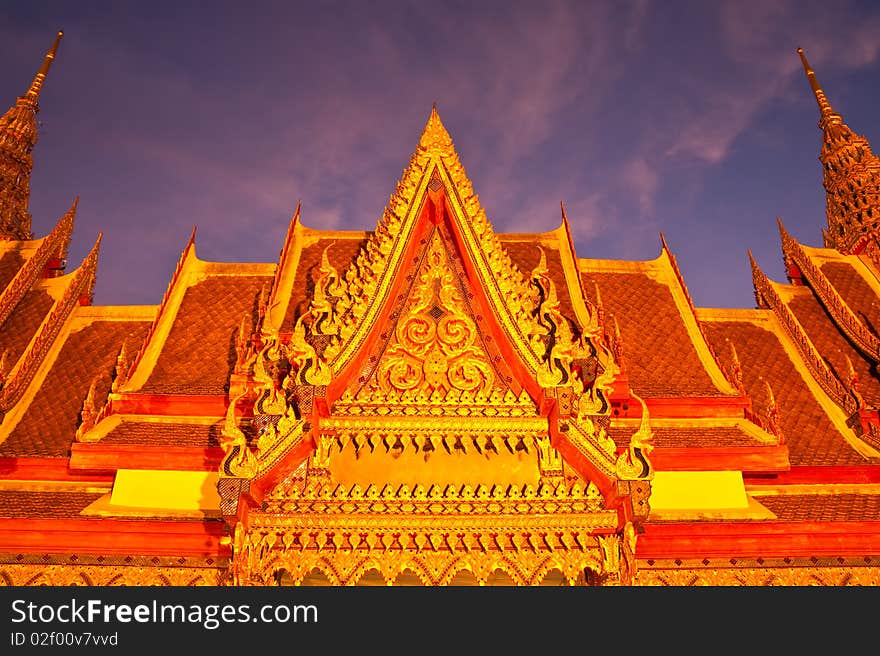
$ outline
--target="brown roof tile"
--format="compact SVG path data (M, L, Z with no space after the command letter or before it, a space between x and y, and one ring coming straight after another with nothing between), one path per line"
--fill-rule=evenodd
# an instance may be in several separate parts
M0 257L0 293L6 287L21 267L24 261L19 252L15 251L3 253Z
M834 372L841 381L848 382L848 368L844 355L848 356L859 379L862 394L867 403L874 406L880 405L880 382L870 362L857 351L839 330L831 317L815 296L806 288L799 288L797 294L788 302L788 306L794 314L810 339Z
M823 494L819 495L797 495L759 496L758 501L772 511L780 520L787 521L880 521L880 496L855 494Z
M860 317L866 326L876 335L880 334L880 299L864 278L849 264L845 262L824 262L821 267L822 271L855 314Z
M0 491L0 517L7 518L50 519L58 519L76 517L86 507L101 497L103 493L64 492L23 491Z
M654 446L660 448L711 448L738 447L759 445L764 444L735 426L715 426L711 427L652 427ZM613 422L608 434L614 440L618 447L624 447L628 445L631 437L637 428L616 426Z
M218 447L221 430L221 424L196 424L124 421L100 440L102 444L136 444L158 446Z
M366 243L366 239L336 237L338 238L323 238L302 250L294 279L292 295L281 328L281 332L291 332L297 318L306 310L308 302L313 292L314 284L311 275L312 268L320 263L323 250L329 246L328 259L339 275L343 276L348 267L356 258L362 246Z
M136 351L140 346L148 327L146 322L99 321L69 335L50 371L19 422L5 441L0 444L0 457L38 456L43 457L66 457L78 426L83 402L95 377L101 375L96 389L97 399L106 399L117 355L124 341L130 351Z
M256 320L257 305L262 286L272 283L272 278L263 276L213 276L187 289L171 330L151 374L142 391L146 393L165 394L221 395L225 393L229 378L236 359L235 343L242 317L248 312L252 313L252 323Z
M776 335L771 331L746 321L712 321L703 323L703 328L725 367L731 367L730 350L726 340L732 341L736 349L741 365L745 387L757 411L766 409L767 396L763 381L769 382L780 410L780 420L784 439L789 448L791 465L796 466L821 466L865 464L869 461L852 449L822 409L790 359Z
M669 288L663 284L652 280L642 273L589 272L583 274L584 288L591 301L595 300L594 281L598 284L606 314L617 318L623 340L624 359L631 386L637 394L646 397L695 397L722 396L709 377L686 330Z
M53 299L44 290L30 289L24 296L7 319L0 328L0 354L4 349L9 349L10 363L14 364L21 356L54 303Z

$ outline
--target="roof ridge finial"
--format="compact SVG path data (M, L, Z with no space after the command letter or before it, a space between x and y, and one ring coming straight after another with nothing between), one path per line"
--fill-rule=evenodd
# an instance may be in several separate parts
M38 101L41 88L56 54L61 39L63 35L63 31L59 30L54 41L34 79L24 98L34 103Z
M821 113L821 122L839 122L841 119L840 115L835 113L817 80L814 72L806 58L803 48L798 47L797 51L799 55L809 82L814 93Z
M438 154L445 154L453 148L452 140L441 119L437 110L437 105L435 101L421 137L419 146L428 151L433 151Z

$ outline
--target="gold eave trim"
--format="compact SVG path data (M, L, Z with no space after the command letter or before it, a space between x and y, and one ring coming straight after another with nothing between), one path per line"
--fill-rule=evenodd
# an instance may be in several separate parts
M331 515L317 512L288 514L250 513L249 518L250 530L273 528L285 529L306 528L318 528L324 531L337 530L348 528L375 530L386 529L397 532L418 531L436 532L452 528L471 531L479 531L511 529L533 533L557 529L585 532L597 529L616 529L619 519L617 511L599 511L594 513L583 513L535 514L528 512L513 514L484 513L474 514L395 513L389 514L375 513Z
M461 417L439 416L364 416L336 417L332 416L321 420L321 431L336 430L350 431L365 430L383 430L387 431L410 430L437 432L455 432L494 433L501 432L534 433L546 432L548 428L548 420L544 417Z
M276 263L236 263L220 262L200 261L204 272L207 276L214 277L219 277L223 276L232 277L250 277L257 276L274 277L277 265Z
M705 337L697 322L697 318L693 310L677 277L667 250L664 248L656 262L661 266L657 267L662 271L661 279L657 281L665 284L669 289L685 329L703 367L718 391L725 395L739 396L739 391L734 387L721 370L715 357L710 350Z
M149 341L134 371L127 382L121 387L120 392L137 392L148 380L164 347L165 342L175 322L181 304L187 290L207 278L206 268L208 263L202 261L197 258L194 244L188 250L176 280L172 278L171 288L164 308L151 335L148 336Z
M74 319L73 330L85 327L95 322L102 321L137 322L150 322L154 320L159 309L159 305L132 305L130 306L78 306L73 310Z
M701 321L707 322L716 321L739 322L747 322L759 325L764 324L769 321L773 314L772 310L766 309L715 308L696 308L697 317Z
M644 273L656 269L663 254L654 259L642 261L628 260L617 260L599 259L579 258L577 263L579 272L583 274L588 274L592 272L623 273Z

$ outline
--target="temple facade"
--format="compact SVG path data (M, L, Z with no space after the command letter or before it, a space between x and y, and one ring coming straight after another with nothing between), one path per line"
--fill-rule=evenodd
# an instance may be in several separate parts
M84 261L68 266L66 254L77 211L76 199L49 235L34 237L28 208L40 91L59 48L60 32L31 85L0 120L0 581L15 585L880 585L880 161L832 108L802 52L798 51L818 106L828 224L822 248L799 243L779 224L787 281L772 281L752 262L756 308L723 310L695 308L671 250L661 234L659 255L649 262L590 259L576 253L564 207L556 230L535 234L497 234L482 208L435 107L379 222L365 231L331 231L307 227L296 208L276 263L220 263L198 259L193 231L159 306L97 306L91 302L101 235Z

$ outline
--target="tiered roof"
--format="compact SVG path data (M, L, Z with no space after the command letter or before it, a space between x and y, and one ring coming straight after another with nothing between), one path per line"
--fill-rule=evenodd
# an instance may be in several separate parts
M44 239L30 240L26 182L0 194L5 240L0 242L0 413L0 573L17 583L41 580L40 561L78 570L88 580L111 581L110 566L126 581L126 563L152 562L168 582L268 581L248 554L274 552L292 581L311 580L313 566L334 582L355 582L369 567L354 557L362 550L389 581L408 570L423 582L450 582L462 566L483 582L492 580L496 551L522 564L516 582L538 582L554 567L570 582L583 581L585 567L606 577L616 566L623 582L697 581L709 566L730 568L736 558L784 583L783 563L813 557L826 581L841 581L830 559L861 569L859 581L880 581L880 335L880 294L871 193L875 157L831 109L804 57L804 66L820 107L829 228L824 249L800 245L780 227L789 284L768 280L753 259L757 310L695 309L670 247L662 237L658 258L640 262L580 258L575 252L565 210L559 228L539 234L495 234L435 109L380 222L373 231L327 231L303 226L298 206L276 263L213 263L197 258L193 231L159 306L93 306L90 299L99 244L75 271L61 276L76 205ZM125 483L138 475L142 481L200 481L202 497L189 508L161 499L163 492ZM2 120L32 120L41 83L57 50L57 39L32 88ZM27 142L0 140L2 156L31 172L28 158L37 133L19 130ZM710 492L699 481L742 496L740 505L698 501ZM696 506L662 505L663 495L683 488ZM479 521L488 516L513 530L486 534ZM407 512L432 518L400 535Z

